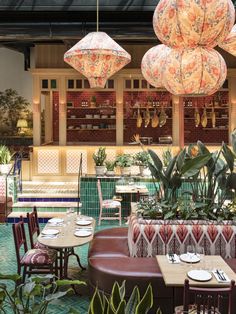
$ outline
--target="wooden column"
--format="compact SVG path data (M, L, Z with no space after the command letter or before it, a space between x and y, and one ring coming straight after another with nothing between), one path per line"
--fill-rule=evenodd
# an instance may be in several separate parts
M66 81L64 76L61 76L59 80L59 145L61 146L65 146L67 141L67 128L66 109Z
M236 128L236 88L235 90L236 82L236 77L231 77L228 79L229 85L229 128L228 132L229 140L229 144L231 144L231 134Z
M38 146L41 145L41 108L40 99L41 95L40 86L40 80L38 76L33 76L33 144L34 146Z
M185 147L184 146L184 112L183 99L184 98L173 95L172 96L172 130L173 146Z
M118 77L116 81L116 144L117 146L122 145L123 145L124 139L124 122L123 103L123 79L122 77Z

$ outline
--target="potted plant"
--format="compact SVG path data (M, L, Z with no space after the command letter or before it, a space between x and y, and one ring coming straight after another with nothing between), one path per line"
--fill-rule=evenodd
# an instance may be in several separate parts
M152 161L151 160L149 153L146 151L141 151L137 153L136 153L134 157L134 161L135 165L139 166L140 175L143 176L144 176L144 169L147 168L148 168L148 162Z
M137 205L137 213L142 215L141 216L145 219L163 219L163 212L161 204L157 201L155 197L150 197L147 199L141 199Z
M3 145L0 145L0 172L3 174L8 174L11 169L12 165L10 162L12 157L11 153L7 146Z
M105 147L99 147L98 151L97 152L93 154L93 159L95 163L95 167L96 175L104 175L106 169L105 162L107 156L105 151Z
M121 154L116 157L116 166L118 166L120 167L121 175L130 175L131 169L132 164L133 166L133 159L131 155L129 154Z
M105 164L107 170L106 173L107 176L114 176L115 174L114 170L116 165L116 161L106 161Z
M139 289L136 285L127 301L126 295L125 282L124 280L120 286L118 282L114 283L110 296L105 295L105 293L100 291L96 289L90 303L89 309L88 313L98 313L102 314L111 313L127 313L131 314L138 313L148 313L153 306L153 293L151 284L150 283L144 293L143 297L141 297ZM156 312L156 314L161 314L161 310L159 308ZM80 313L76 311L72 313L78 314Z

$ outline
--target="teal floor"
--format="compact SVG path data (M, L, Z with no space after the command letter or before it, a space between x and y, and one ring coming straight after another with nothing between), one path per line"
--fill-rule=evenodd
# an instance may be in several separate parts
M16 266L15 248L12 233L12 224L4 225L6 224L0 224L0 272L6 274L15 274L17 269ZM77 289L79 295L74 295L66 296L55 304L51 304L47 313L50 314L61 314L68 313L70 308L74 308L79 310L80 314L88 313L89 301L89 286L78 286ZM78 279L82 280L87 281L87 270L81 272L77 264L76 260L72 257L70 261L69 268L69 276L74 279ZM76 248L76 252L80 255L82 265L87 266L87 261L88 245L81 246L83 247ZM114 227L118 227L118 223L114 222L108 222L104 221L101 226L96 228L96 231L107 228ZM8 314L12 313L10 310Z

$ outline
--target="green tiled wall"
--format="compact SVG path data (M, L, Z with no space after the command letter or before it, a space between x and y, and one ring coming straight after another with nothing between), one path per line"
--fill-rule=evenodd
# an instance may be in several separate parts
M82 208L81 210L82 214L98 217L99 215L99 200L97 188L97 177L81 177L81 191L80 195L82 204ZM103 199L111 199L115 194L115 187L117 182L121 178L117 177L110 178L104 177L99 178L101 182L101 186L103 197ZM130 201L136 201L136 194L122 194L122 216L125 217L129 215L130 211ZM134 177L134 183L142 185L145 184L148 189L150 194L155 194L155 188L153 183L151 179L139 177ZM127 177L127 182L129 179Z

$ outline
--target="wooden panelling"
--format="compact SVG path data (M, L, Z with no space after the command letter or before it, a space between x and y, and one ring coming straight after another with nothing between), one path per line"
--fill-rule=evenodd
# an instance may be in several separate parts
M57 44L53 44L47 45L43 44L41 45L36 45L35 48L35 67L38 68L68 68L69 66L64 62L63 57L64 54L67 49L65 45L61 44L61 45Z
M65 45L61 44L61 45L57 44L53 45L52 44L48 45L41 44L35 46L35 64L36 68L71 68L64 62L63 57L64 53L70 48ZM152 45L121 45L125 50L131 54L132 59L130 63L125 68L140 68L142 58L146 51L152 47Z

